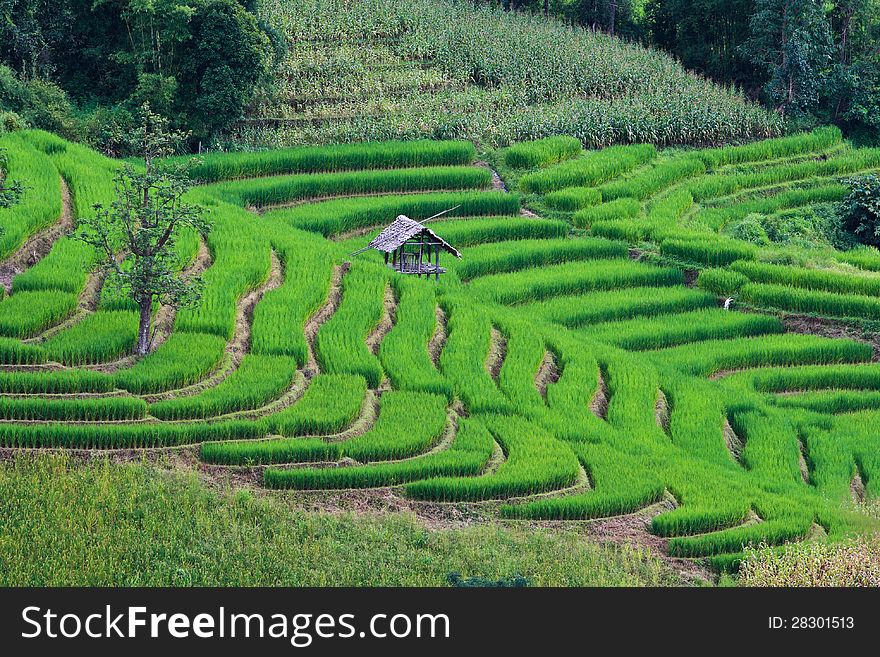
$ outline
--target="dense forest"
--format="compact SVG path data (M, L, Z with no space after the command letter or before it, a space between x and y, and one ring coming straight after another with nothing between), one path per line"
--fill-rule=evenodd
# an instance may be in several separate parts
M717 81L742 87L747 93L794 120L798 125L834 122L861 137L876 140L880 127L880 1L871 0L507 0L495 3L509 10L540 12L560 16L569 21L657 47L674 54L687 67Z
M93 145L110 154L125 154L124 134L131 129L135 110L145 102L191 134L189 145L194 151L242 117L261 89L271 86L273 76L286 57L289 42L273 23L261 18L258 0L0 0L0 131L26 126L44 128ZM834 122L856 141L876 142L880 133L880 0L489 0L475 0L474 5L494 5L502 10L540 14L664 50L680 60L684 66L715 81L738 89L780 115L792 131Z

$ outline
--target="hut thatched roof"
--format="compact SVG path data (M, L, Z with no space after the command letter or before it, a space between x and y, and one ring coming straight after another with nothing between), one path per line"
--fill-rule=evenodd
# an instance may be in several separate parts
M391 253L409 240L423 233L429 236L432 240L438 242L443 249L461 259L460 252L422 224L404 215L400 215L371 242L368 246L386 253Z

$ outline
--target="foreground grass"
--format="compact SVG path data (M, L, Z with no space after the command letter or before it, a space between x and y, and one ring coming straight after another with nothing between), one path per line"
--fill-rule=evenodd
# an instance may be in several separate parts
M815 542L795 544L784 549L765 547L747 550L736 581L740 586L761 587L880 587L880 535L874 534L831 544ZM876 500L860 505L859 510L872 517L880 519L880 504Z
M289 507L279 496L256 498L246 492L218 493L203 486L195 475L170 472L148 465L81 464L61 456L20 457L0 465L0 586L149 586L272 585L295 586L444 586L450 572L493 580L522 575L534 586L655 586L681 583L658 560L633 549L598 546L574 531L563 532L493 525L438 531L426 530L413 516L400 514L371 517L306 513Z

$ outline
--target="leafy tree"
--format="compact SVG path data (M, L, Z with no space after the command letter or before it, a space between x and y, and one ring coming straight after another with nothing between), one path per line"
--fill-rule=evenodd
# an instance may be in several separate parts
M751 62L766 70L769 80L764 89L768 101L784 116L788 114L802 115L816 109L833 51L831 32L824 13L825 7L823 0L755 0L756 10L750 21L750 37L741 47L741 51L748 56Z
M872 174L860 177L852 178L846 181L850 188L849 194L843 205L844 226L847 231L855 235L858 240L865 244L880 248L880 176Z
M197 138L207 138L241 116L245 108L252 98L255 86L268 72L269 39L260 29L255 19L235 0L209 0L195 13L188 24L194 45L186 48L179 53L176 75L178 86L175 105L182 125L187 125Z
M167 165L159 159L173 153L176 143L185 138L185 134L168 130L168 120L153 113L146 104L142 109L142 125L133 136L134 146L141 154L144 162L143 171L125 163L115 179L116 198L109 208L97 205L95 214L80 221L82 228L78 238L98 249L110 283L128 294L140 310L137 352L141 356L149 351L152 341L151 326L153 303L180 308L195 303L199 298L201 281L192 277L183 279L174 246L177 233L186 226L206 235L211 227L200 208L184 202L184 196L189 188L188 170L193 163ZM122 262L116 256L120 251L128 254Z
M718 81L737 84L747 89L758 89L766 82L764 73L749 61L747 54L741 51L741 46L749 35L749 25L755 6L755 0L648 0L645 10L645 17L653 44L675 54L687 68L700 72Z

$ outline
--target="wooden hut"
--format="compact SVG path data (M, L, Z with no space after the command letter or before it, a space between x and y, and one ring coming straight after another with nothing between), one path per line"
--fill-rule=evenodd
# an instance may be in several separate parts
M372 248L384 253L385 263L401 274L408 274L434 276L439 282L439 276L446 271L440 264L440 252L444 251L460 259L461 253L422 224L404 215L400 215L359 253Z

